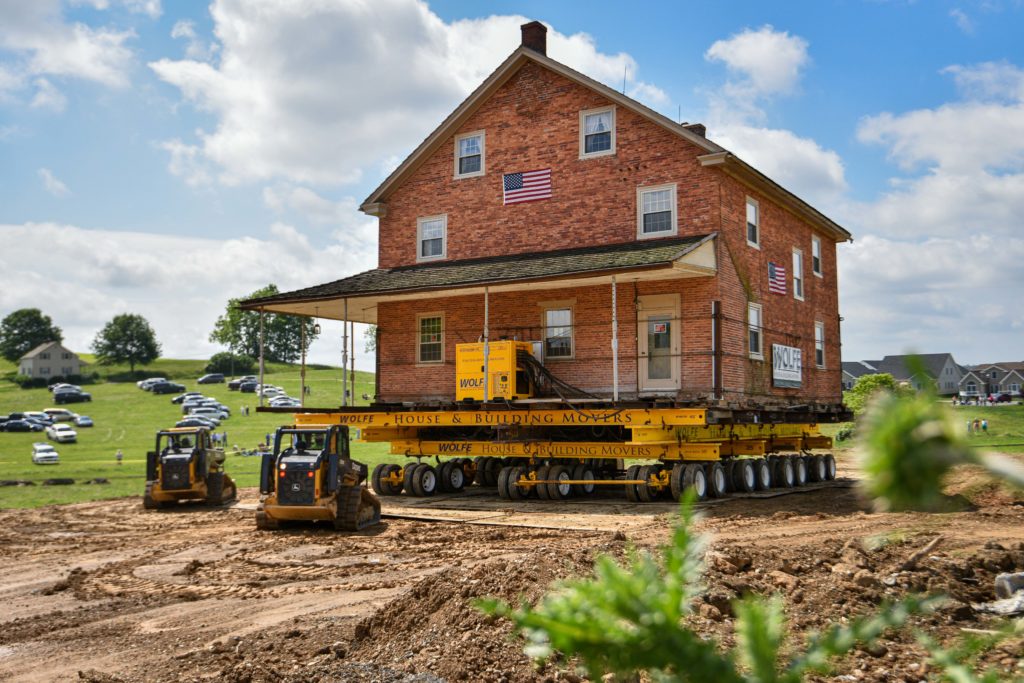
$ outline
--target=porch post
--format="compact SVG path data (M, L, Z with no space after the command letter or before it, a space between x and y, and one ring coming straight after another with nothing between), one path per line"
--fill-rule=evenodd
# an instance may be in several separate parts
M259 325L259 406L262 407L264 400L264 393L263 389L265 369L265 352L264 321L264 310L261 306L260 310Z
M485 286L484 293L484 317L483 342L484 372L483 399L485 403L489 401L489 305L489 288Z
M342 362L342 371L343 389L342 406L348 406L348 381L347 377L348 357L348 305L347 298L343 300L343 329Z
M721 328L722 318L720 301L711 301L712 325L711 335L712 351L712 388L713 398L717 400L722 398L723 391L722 364L721 335Z
M350 321L350 333L349 337L350 341L350 378L352 402L351 405L355 406L355 390L356 386L355 363L355 336L354 321Z
M618 354L618 333L617 310L617 289L616 278L613 274L611 281L612 305L612 338L611 345L612 349L613 371L613 400L618 403L619 397L619 377Z
M300 405L304 407L306 392L306 345L305 318L300 318L301 369L300 370Z

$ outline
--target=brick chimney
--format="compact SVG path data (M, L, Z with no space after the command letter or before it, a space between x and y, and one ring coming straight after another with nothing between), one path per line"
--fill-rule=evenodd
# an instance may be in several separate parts
M699 123L683 123L682 125L683 127L700 136L706 138L706 125Z
M534 21L521 25L522 41L522 46L538 52L543 55L546 55L546 37L547 29L540 21Z

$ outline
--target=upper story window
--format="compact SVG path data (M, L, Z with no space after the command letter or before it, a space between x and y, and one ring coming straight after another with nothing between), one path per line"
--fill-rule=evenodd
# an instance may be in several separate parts
M638 188L638 238L674 235L677 231L677 215L676 184L651 187L644 187Z
M484 175L485 149L485 131L476 131L455 137L455 165L454 174L456 179Z
M762 307L760 304L748 303L748 334L749 354L751 358L763 360L763 336Z
M444 319L442 314L422 314L417 316L417 363L443 363L443 345Z
M438 216L419 218L417 222L417 261L425 261L446 258L446 233L447 215Z
M800 300L804 300L804 287L803 264L803 252L798 249L793 249L792 259L793 267L793 282L794 298Z
M610 106L605 108L588 110L580 112L580 158L586 158L607 155L615 153L615 108Z
M50 356L49 352L41 352L40 355L40 359L44 359L45 360L50 358Z
M573 358L572 314L572 308L549 308L544 311L544 354L546 359Z
M746 200L746 238L749 245L760 249L759 240L759 233L760 229L759 224L760 218L759 203L755 200L748 197Z
M819 277L822 277L822 250L821 239L817 236L812 236L812 270L813 274Z
M814 325L815 345L815 363L818 368L825 368L825 330L824 323L820 321L815 321Z

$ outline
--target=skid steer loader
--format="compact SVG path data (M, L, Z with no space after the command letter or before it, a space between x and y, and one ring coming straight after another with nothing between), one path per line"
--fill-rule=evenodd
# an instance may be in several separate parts
M273 450L262 457L260 479L261 498L256 513L257 529L278 529L281 522L295 520L330 521L336 530L357 531L380 523L381 507L377 498L362 484L368 475L366 466L350 459L348 427L336 425L304 425L279 428L275 434Z
M210 430L200 427L187 428L175 428L159 431L156 436L156 450L147 453L146 482L143 504L145 509L155 509L175 504L183 500L202 500L211 505L218 505L234 500L237 493L236 485L224 470L225 455L223 449L212 448Z

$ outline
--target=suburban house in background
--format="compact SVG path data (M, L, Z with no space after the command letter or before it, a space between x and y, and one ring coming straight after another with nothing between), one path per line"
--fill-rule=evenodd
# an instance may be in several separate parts
M534 355L558 378L595 396L691 403L717 401L724 405L833 406L841 401L840 337L835 246L852 238L848 231L707 137L704 125L678 123L546 56L546 27L533 21L522 26L522 44L361 204L361 210L379 219L379 267L336 281L241 303L245 309L360 322L377 325L378 402L453 401L456 393L456 344L506 339L533 343Z
M963 367L957 364L950 353L937 353L935 354L917 354L916 357L923 367L921 373L913 373L907 362L915 355L889 355L880 360L848 361L842 363L843 373L842 383L844 391L851 389L858 378L864 375L884 373L891 374L897 382L904 382L917 389L921 389L926 381L930 381L935 387L939 395L954 395L960 390L960 383L965 371Z
M959 395L966 397L982 397L992 395L1009 394L1013 396L1021 396L1024 385L1024 362L1000 362L967 366L959 384Z
M76 354L55 341L51 341L38 345L19 359L19 374L31 377L66 377L72 375L80 375L82 367L86 365Z

